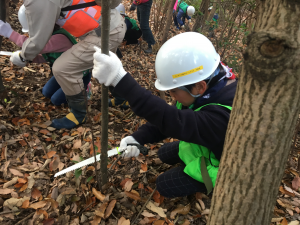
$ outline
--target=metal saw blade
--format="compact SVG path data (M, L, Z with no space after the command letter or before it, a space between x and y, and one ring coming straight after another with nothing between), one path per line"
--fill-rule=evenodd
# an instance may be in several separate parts
M2 55L11 56L13 52L4 51L0 51L0 55Z
M95 162L94 157L94 156L75 164L55 174L54 177L57 177L64 174L68 172L70 172L83 167L91 164ZM109 158L110 157L118 154L118 152L117 148L113 148L115 149L109 150L107 153ZM100 154L99 154L97 155L96 156L96 161L100 161ZM125 150L124 148L123 150L119 150L119 152L121 152Z

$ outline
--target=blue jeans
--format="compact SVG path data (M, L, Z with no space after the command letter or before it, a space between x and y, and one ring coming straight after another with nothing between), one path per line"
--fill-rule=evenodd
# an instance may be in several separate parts
M147 42L149 47L155 44L155 41L151 30L149 24L149 20L152 3L152 0L149 0L148 2L137 5L137 14L138 20L140 24L143 35L143 39Z
M51 101L54 105L58 106L64 103L65 104L67 103L65 95L60 86L56 80L54 76L52 76L48 82L45 85L42 90L42 94L46 97L51 99ZM84 77L83 76L83 81L85 88L86 88L89 83L91 79L91 73L89 73L89 74Z
M188 20L192 18L185 13L184 12L180 7L177 14L177 23L175 23L175 19L174 18L174 22L177 28L178 28L185 24L185 19L187 18ZM179 23L179 27L178 25Z

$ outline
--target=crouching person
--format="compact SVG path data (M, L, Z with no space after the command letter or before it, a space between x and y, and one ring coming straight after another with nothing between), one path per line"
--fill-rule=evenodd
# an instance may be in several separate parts
M94 66L93 75L102 84L115 86L116 91L127 99L132 109L137 115L145 118L148 122L131 135L121 140L120 148L125 148L132 143L146 144L158 142L168 137L176 138L181 141L166 144L159 149L158 156L163 162L172 165L181 163L181 165L159 175L156 181L157 189L164 197L177 197L189 195L198 192L210 192L215 185L219 164L223 149L224 141L237 84L234 74L220 62L220 57L209 39L199 33L187 32L176 36L167 41L160 49L157 55L155 65L157 77L155 84L156 88L161 91L170 91L170 95L177 101L176 106L171 106L161 99L143 88L124 69L119 59L112 52L109 56L102 54L98 49L94 55ZM124 157L137 157L140 152L136 147L130 146L131 150L124 153Z

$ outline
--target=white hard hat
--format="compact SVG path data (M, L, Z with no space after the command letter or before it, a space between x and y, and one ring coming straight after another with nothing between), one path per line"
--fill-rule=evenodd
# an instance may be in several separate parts
M23 5L22 5L19 10L18 13L18 17L19 21L22 26L22 31L25 32L29 32L29 28L25 12L26 10L25 6Z
M121 15L125 15L125 8L123 4L119 4L115 9L117 9L117 10Z
M214 72L218 66L220 61L220 57L210 40L202 34L194 32L186 32L175 36L168 40L160 49L157 54L155 64L155 68L157 76L157 79L154 86L159 90L164 91L187 85L196 83L200 81L208 79Z
M210 6L208 9L209 11L213 9L213 6Z
M192 6L188 6L187 11L187 15L191 17L192 16L193 16L195 12L195 8Z

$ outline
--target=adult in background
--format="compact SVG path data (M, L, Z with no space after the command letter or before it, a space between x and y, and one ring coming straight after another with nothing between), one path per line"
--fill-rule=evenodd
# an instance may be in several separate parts
M49 40L52 35L53 27L57 24L74 36L79 38L81 41L65 52L55 61L52 70L56 80L61 87L66 96L71 113L62 118L53 120L51 126L58 129L65 128L70 129L86 121L86 113L85 90L82 75L83 71L93 68L93 62L94 46L101 47L101 6L97 5L95 1L91 0L24 0L24 5L26 9L26 16L29 28L29 38L23 43L21 51L14 52L10 59L12 63L18 66L24 67L28 61L32 61L41 51ZM110 19L110 26L109 47L114 53L123 40L126 30L126 26L122 17L116 9L121 0L111 0Z
M147 42L148 46L149 47L143 51L146 53L152 53L152 47L155 43L154 37L152 33L151 29L149 25L149 21L151 8L152 4L152 0L134 0L133 3L130 8L130 11L134 11L137 7L137 15L143 35L143 39Z

